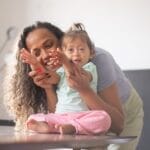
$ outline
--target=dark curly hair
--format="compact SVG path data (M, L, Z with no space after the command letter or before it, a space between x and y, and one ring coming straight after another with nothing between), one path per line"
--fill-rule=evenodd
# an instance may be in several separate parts
M61 39L64 33L58 28L52 24L47 22L36 22L38 23L32 25L25 28L24 29L20 37L18 44L18 49L16 57L17 61L17 63L15 67L15 73L12 78L11 81L11 86L9 90L9 97L10 97L7 102L7 106L8 105L11 112L12 113L13 113L16 120L16 125L18 126L17 128L21 127L21 128L25 125L23 125L30 114L39 112L46 113L48 112L48 108L45 90L35 85L32 79L28 74L31 69L29 65L21 61L19 56L20 50L20 49L24 48L28 48L26 46L26 39L29 33L36 29L41 28L47 29L49 31L55 35L58 40L62 40Z

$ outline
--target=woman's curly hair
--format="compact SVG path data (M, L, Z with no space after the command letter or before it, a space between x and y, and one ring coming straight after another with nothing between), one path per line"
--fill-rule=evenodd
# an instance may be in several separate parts
M43 113L47 113L48 112L48 108L45 90L40 87L35 85L32 78L27 74L32 70L28 64L24 63L20 60L19 53L20 55L20 49L24 48L28 48L26 46L26 39L29 33L38 28L44 28L48 30L55 35L58 40L62 39L63 33L59 28L58 28L52 24L47 22L37 22L37 23L31 26L24 28L23 32L20 37L18 44L18 48L16 56L17 62L15 68L15 72L13 76L11 79L9 89L6 93L7 93L7 101L4 103L7 103L8 109L14 117L14 119L16 123L16 128L19 129L23 129L25 121L26 121L30 114L41 112Z

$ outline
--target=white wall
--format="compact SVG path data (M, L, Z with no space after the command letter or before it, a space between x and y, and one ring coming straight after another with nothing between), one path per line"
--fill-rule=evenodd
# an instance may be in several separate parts
M150 61L149 57L150 46L149 42L150 38L150 10L149 8L150 4L150 0L42 0L0 0L0 48L6 38L6 30L11 26L17 27L18 33L24 26L32 24L35 21L39 20L44 21L49 21L57 25L65 30L74 22L82 22L85 26L95 45L105 49L109 51L115 58L117 62L121 67L123 69L150 69ZM12 46L15 40L16 39L12 39L7 45L4 50L6 54L6 52L12 50ZM0 119L5 117L5 111L3 111L3 107L0 103ZM4 57L0 53L0 63L3 64L4 62ZM0 79L3 80L3 73L0 74ZM1 91L1 100L3 97Z
M88 0L45 0L44 3L39 0L31 0L30 3L29 11L29 17L32 12L33 16L28 18L30 22L34 20L46 20L50 21L63 28L63 29L67 29L73 22L77 22L79 21L84 23L88 32L93 40L97 46L104 48L112 53L119 65L124 69L139 69L150 68L150 61L149 56L150 46L149 42L150 38L150 10L149 8L150 4L150 0Z
M150 4L150 0L85 0L43 0L45 1L37 0L0 0L0 18L1 22L0 27L0 45L4 39L4 33L8 26L13 25L17 26L18 28L23 27L32 23L37 20L48 21L52 22L60 27L65 30L74 22L83 22L92 39L97 46L104 48L112 53L119 65L124 69L139 69L150 68L150 61L149 56L150 46L149 42L150 38L150 10L149 8Z
M9 27L15 27L16 31L15 29L16 34L21 29L23 25L26 21L27 16L26 18L27 6L25 5L27 5L25 1L17 0L0 0L0 48L2 48L4 43L5 43L6 39L7 39L6 32ZM12 46L15 41L15 36L14 38L8 41L3 50L4 51L0 51L0 84L1 82L0 91L0 119L3 119L8 117L8 116L5 110L3 103L3 88L5 88L6 87L2 87L2 82L5 75L5 71L6 67L5 62L5 56L12 50ZM9 60L9 63L11 63L11 60Z

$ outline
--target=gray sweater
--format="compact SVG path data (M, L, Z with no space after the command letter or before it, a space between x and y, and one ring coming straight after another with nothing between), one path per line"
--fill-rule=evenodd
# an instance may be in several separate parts
M122 102L125 102L128 98L130 94L131 88L130 83L126 76L125 76L123 72L115 61L111 54L108 52L100 48L97 48L96 46L96 54L92 61L96 66L97 67L98 79L98 91L100 91L108 87L113 83L116 82L116 83L118 87L119 95Z

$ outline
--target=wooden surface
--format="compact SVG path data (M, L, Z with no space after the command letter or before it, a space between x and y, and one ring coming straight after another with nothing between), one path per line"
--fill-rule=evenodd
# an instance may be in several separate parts
M126 137L106 136L102 135L98 136L78 135L70 135L50 134L41 134L30 132L23 133L17 132L15 132L13 127L5 126L0 126L0 150L35 150L33 149L40 150L50 149L59 148L71 148L75 149L82 148L90 148L99 147L99 150L104 148L105 147L110 144L124 144L131 141L137 137L132 136L130 137Z

